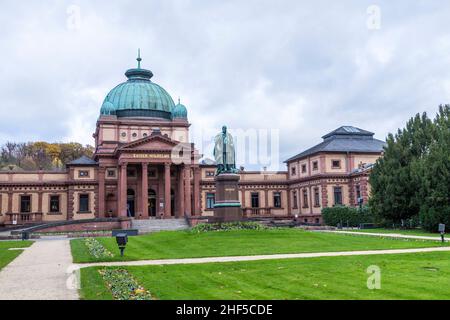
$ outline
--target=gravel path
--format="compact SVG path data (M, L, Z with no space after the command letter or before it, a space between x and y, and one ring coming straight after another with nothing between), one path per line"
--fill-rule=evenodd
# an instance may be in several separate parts
M27 248L12 262L0 271L0 300L73 300L78 299L78 291L76 286L72 285L72 289L67 285L72 265L73 267L69 239L60 239L56 240L41 240L37 241L31 246Z
M426 236L408 235L392 233L361 232L353 231L347 231L325 230L317 230L316 232L337 233L345 234L362 235L384 237L400 238L409 239L426 240L430 240L441 241L441 240L440 236L435 237L431 236ZM444 240L447 242L450 240L446 239Z
M77 264L76 267L81 268L96 266L134 266L157 265L186 264L196 264L220 262L227 262L248 261L263 260L282 259L303 258L329 257L344 256L367 255L401 254L406 253L444 252L450 252L450 247L435 247L433 248L403 249L381 250L357 251L332 252L310 253L288 254L261 255L247 256L214 257L202 258L169 259L157 260L126 261L124 262L109 262L89 263Z

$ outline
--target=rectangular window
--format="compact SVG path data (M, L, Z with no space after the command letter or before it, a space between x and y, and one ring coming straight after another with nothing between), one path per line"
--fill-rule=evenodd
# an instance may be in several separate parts
M307 168L306 164L304 164L300 167L302 168L302 173L306 173L307 172Z
M109 169L111 170L107 170L107 176L110 177L115 177L115 170Z
M207 209L212 209L214 208L215 200L215 194L213 193L207 193L206 196L206 205Z
M156 170L149 170L148 173L148 177L152 178L156 178Z
M341 161L339 160L332 160L332 168L335 169L340 169L341 167Z
M79 212L89 212L89 195L87 194L80 194L79 199Z
M314 203L315 207L320 207L320 197L319 188L317 187L315 188L314 189Z
M337 205L342 205L342 187L334 187L334 204Z
M292 175L296 175L296 168L294 167L291 168L291 173Z
M134 169L127 169L127 176L130 177L135 177L136 175L136 170Z
M304 189L303 192L303 208L307 208L309 207L308 202L308 193L307 189Z
M274 192L273 197L273 201L275 209L276 208L281 208L281 192Z
M23 213L30 213L31 211L31 196L27 195L24 195L20 197L20 212Z
M251 204L252 208L259 208L259 193L252 193L251 196Z
M293 191L293 208L296 209L298 208L298 203L297 192L295 191Z
M54 195L50 196L50 212L53 213L59 213L60 211L60 196L58 195Z
M360 185L356 185L355 188L356 197L356 201L357 203L360 197L361 199L361 194Z
M89 177L89 171L87 170L81 170L79 171L78 172L78 176L81 177Z
M318 161L314 161L312 164L314 172L315 171L319 170L318 169Z

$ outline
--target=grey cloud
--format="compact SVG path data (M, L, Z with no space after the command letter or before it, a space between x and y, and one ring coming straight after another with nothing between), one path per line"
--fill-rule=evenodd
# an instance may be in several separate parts
M175 100L179 95L188 108L193 130L203 127L219 128L224 122L233 128L274 128L280 130L280 160L285 159L320 141L322 135L344 124L358 126L375 132L380 139L404 124L409 117L420 111L435 112L438 104L450 102L450 38L447 27L450 5L441 1L377 1L382 13L381 30L373 31L366 28L367 8L372 1L348 1L344 4L330 1L171 1L80 1L3 2L0 14L1 41L0 48L2 58L0 86L0 143L9 140L79 140L83 143L93 143L92 134L103 97L118 83L125 80L123 74L126 69L135 66L136 48L142 47L143 66L151 69L155 75L153 80L164 87ZM80 9L80 24L78 29L69 31L67 7L77 5Z

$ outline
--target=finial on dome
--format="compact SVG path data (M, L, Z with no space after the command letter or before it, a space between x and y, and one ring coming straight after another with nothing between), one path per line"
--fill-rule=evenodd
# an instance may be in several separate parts
M138 61L138 69L141 69L141 63L142 59L140 55L140 48L138 48L138 56L136 60Z
M182 104L180 102L180 97L178 97L178 104Z

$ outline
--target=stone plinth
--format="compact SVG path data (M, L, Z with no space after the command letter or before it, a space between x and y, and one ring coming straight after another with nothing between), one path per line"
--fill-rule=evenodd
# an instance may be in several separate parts
M229 174L225 173L219 175L215 177L216 189L214 211L214 219L210 219L216 222L225 222L238 221L243 219L241 204L239 200L238 187L239 180L240 178L238 174Z

